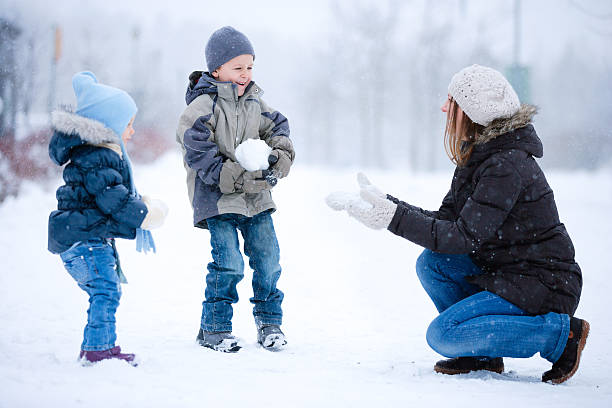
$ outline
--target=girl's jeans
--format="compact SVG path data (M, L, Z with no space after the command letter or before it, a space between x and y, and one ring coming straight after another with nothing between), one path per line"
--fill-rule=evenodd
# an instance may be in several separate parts
M553 363L559 359L565 347L569 333L569 316L565 314L550 313L533 316L495 294L481 289L465 281L464 277L483 273L473 262L468 255L453 255L437 253L426 248L417 260L416 269L420 281L440 313L430 325L427 331L427 343L438 353L447 357L462 357L469 356L489 358L502 357L524 358L533 356L537 351L544 358Z
M60 255L66 269L79 285L89 296L89 304L87 324L84 330L84 337L81 349L87 351L106 350L114 347L116 339L115 324L115 312L118 306L121 295L121 289L118 274L115 268L116 262L116 255L115 251L109 242L103 239L92 239L75 245Z
M281 268L279 262L280 252L270 212L266 211L251 217L235 214L224 214L207 219L208 228L210 232L213 262L208 263L208 270L201 322L201 327L204 331L213 332L232 331L232 304L238 302L237 284L244 277L244 262L240 249L237 231L240 231L244 240L244 252L249 258L249 264L253 271L252 287L254 295L250 300L253 305L253 313L257 325L280 325L282 321L281 305L284 295L276 286L281 273Z

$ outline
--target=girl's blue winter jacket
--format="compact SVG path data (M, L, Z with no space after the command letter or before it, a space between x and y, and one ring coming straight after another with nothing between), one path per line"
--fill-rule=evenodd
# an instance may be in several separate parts
M63 172L64 185L57 189L58 208L50 214L48 228L48 249L53 253L60 253L70 248L74 243L93 238L135 238L136 230L140 226L148 211L143 201L130 194L130 175L127 163L122 159L119 136L99 122L70 112L58 111L53 113L52 122L54 132L49 147L49 153L52 160L60 166L67 164Z

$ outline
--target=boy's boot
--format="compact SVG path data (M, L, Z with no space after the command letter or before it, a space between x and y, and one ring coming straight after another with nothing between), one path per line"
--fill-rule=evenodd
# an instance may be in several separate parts
M266 349L272 351L279 351L284 348L287 343L284 333L281 330L279 325L262 325L257 328L258 335L257 336L258 343L262 345Z
M554 363L551 370L545 372L542 376L542 381L546 382L550 381L554 384L559 384L564 382L574 375L578 368L580 360L581 354L585 346L590 327L587 321L573 317L570 317L570 330L567 342L564 350L559 360Z
M452 359L441 360L436 363L433 370L439 373L451 375L468 373L472 371L478 371L485 370L495 372L501 374L504 370L503 357L493 358L462 357L450 358Z
M197 341L201 346L212 349L216 351L226 352L231 353L239 351L241 347L238 343L238 339L231 334L231 332L207 332L200 329L197 337Z
M91 365L100 361L108 359L117 359L125 361L131 365L136 366L138 365L135 359L135 354L127 353L121 353L121 350L119 346L117 346L107 350L95 351L89 351L81 350L79 357L80 360L83 365Z

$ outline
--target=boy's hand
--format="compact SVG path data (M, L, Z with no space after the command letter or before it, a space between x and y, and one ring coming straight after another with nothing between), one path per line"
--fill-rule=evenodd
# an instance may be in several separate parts
M261 170L250 172L247 171L243 173L242 178L242 186L239 188L244 192L250 194L254 194L259 193L265 190L269 190L274 186L265 179L263 174Z
M226 160L223 165L220 173L219 188L222 193L227 194L236 192L243 183L242 181L242 177L246 170L241 166L237 163L230 160Z
M292 162L291 161L287 154L275 148L268 157L268 161L270 165L269 169L271 170L273 175L278 178L282 178L286 177L289 173Z
M227 194L237 192L242 192L252 194L258 193L265 190L270 190L273 186L273 184L269 183L264 176L261 170L255 171L247 171L239 164L228 159L223 165L221 170L220 177L219 188L223 194Z

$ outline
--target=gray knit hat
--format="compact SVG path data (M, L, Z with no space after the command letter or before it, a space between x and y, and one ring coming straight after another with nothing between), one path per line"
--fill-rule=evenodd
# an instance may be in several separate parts
M217 30L211 35L205 48L205 55L208 69L211 73L225 63L240 55L249 54L255 58L254 50L248 38L243 34L230 26L226 26Z
M520 109L520 100L511 85L501 73L493 69L475 64L461 70L453 76L448 87L448 93L452 96L459 106L472 121L484 126L488 125L495 119L513 116Z

